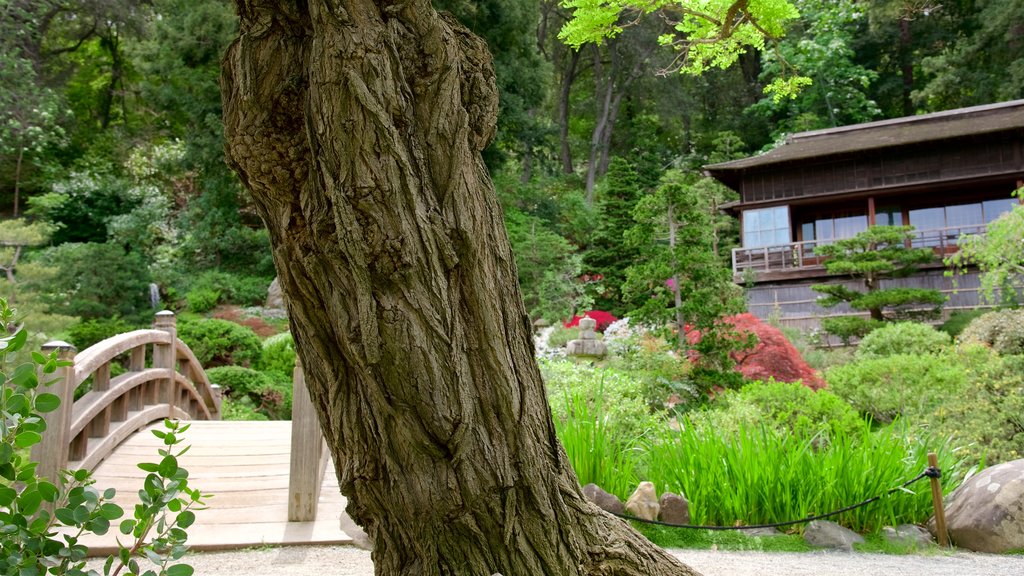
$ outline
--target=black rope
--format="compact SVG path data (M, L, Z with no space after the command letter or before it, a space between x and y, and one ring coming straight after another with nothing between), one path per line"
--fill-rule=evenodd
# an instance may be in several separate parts
M613 512L611 514L620 518L641 523L688 529L699 529L715 531L763 529L768 528L775 528L805 523L841 514L870 504L903 489L925 477L934 478L942 477L939 469L930 467L917 476L890 490L881 495L875 496L858 503L827 513L805 517L804 519L766 524L737 526L675 524L654 520L649 520Z

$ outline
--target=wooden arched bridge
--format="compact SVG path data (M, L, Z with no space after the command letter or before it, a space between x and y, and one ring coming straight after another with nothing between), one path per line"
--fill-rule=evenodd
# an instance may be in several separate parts
M192 350L176 336L176 320L172 311L157 312L153 328L118 334L79 353L64 341L45 344L44 352L58 351L59 357L72 363L59 370L51 391L63 399L59 410L46 414L47 432L33 451L39 475L55 479L62 469L91 469L98 489L116 488L116 502L130 512L146 475L136 464L158 460L157 451L163 444L147 430L167 419L192 420L192 426L184 435L191 449L178 460L189 472L190 484L212 496L189 531L189 542L195 549L219 549L260 545L352 542L338 524L345 505L333 473L326 474L328 455L299 365L295 369L292 420L272 422L221 422L221 395L218 385L211 383ZM116 549L116 534L83 539L93 553L104 554ZM74 401L74 390L91 377L92 389ZM124 373L111 377L112 364L127 365Z

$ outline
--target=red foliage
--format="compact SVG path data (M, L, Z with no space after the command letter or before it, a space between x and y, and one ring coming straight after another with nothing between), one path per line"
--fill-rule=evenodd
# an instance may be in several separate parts
M609 325L617 320L615 316L608 312L597 310L593 310L585 313L585 316L574 316L568 321L564 323L565 328L570 328L578 326L580 320L584 317L588 317L594 319L597 324L596 331L603 332Z
M724 319L742 333L754 333L759 341L753 350L732 354L737 363L736 369L750 380L766 380L771 377L777 381L794 382L801 380L804 385L815 390L825 387L825 383L815 371L808 365L799 352L780 330L766 323L749 313L746 313Z
M736 370L743 374L749 380L767 380L771 378L780 382L795 382L799 380L806 386L814 390L822 389L826 384L816 372L809 366L795 347L777 328L763 322L752 314L746 313L728 317L723 320L730 324L741 334L754 333L758 339L757 345L751 350L731 353L736 365ZM693 345L700 340L699 332L690 330L687 326L687 341ZM691 356L691 361L697 360Z

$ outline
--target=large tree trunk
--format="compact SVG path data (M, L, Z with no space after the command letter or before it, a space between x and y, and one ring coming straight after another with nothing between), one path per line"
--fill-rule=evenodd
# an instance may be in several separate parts
M228 157L250 191L270 232L276 264L289 307L291 327L351 515L373 539L376 573L391 575L642 575L695 574L619 521L586 502L557 439L533 353L530 324L521 301L514 262L495 195L479 153L493 135L498 101L489 55L482 41L422 0L387 5L361 0L290 2L286 0L238 0L242 31L225 56L222 84Z

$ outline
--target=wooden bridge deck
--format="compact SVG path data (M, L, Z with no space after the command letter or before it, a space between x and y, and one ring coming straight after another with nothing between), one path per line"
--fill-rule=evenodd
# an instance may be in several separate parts
M345 499L340 493L332 465L328 464L322 486L316 522L287 522L291 422L192 421L192 426L185 434L185 444L193 446L178 462L189 471L190 485L214 496L207 500L207 509L196 512L196 523L188 529L190 547L195 550L217 550L270 545L352 543L351 539L339 526L340 515L344 513ZM148 431L153 428L162 429L162 424L157 424L130 437L94 470L95 486L101 490L112 487L118 490L115 500L130 516L146 474L135 465L140 462L158 462L157 450L163 444ZM110 533L102 537L91 536L84 540L92 554L103 555L116 550L116 538L126 539L116 530L116 521Z

